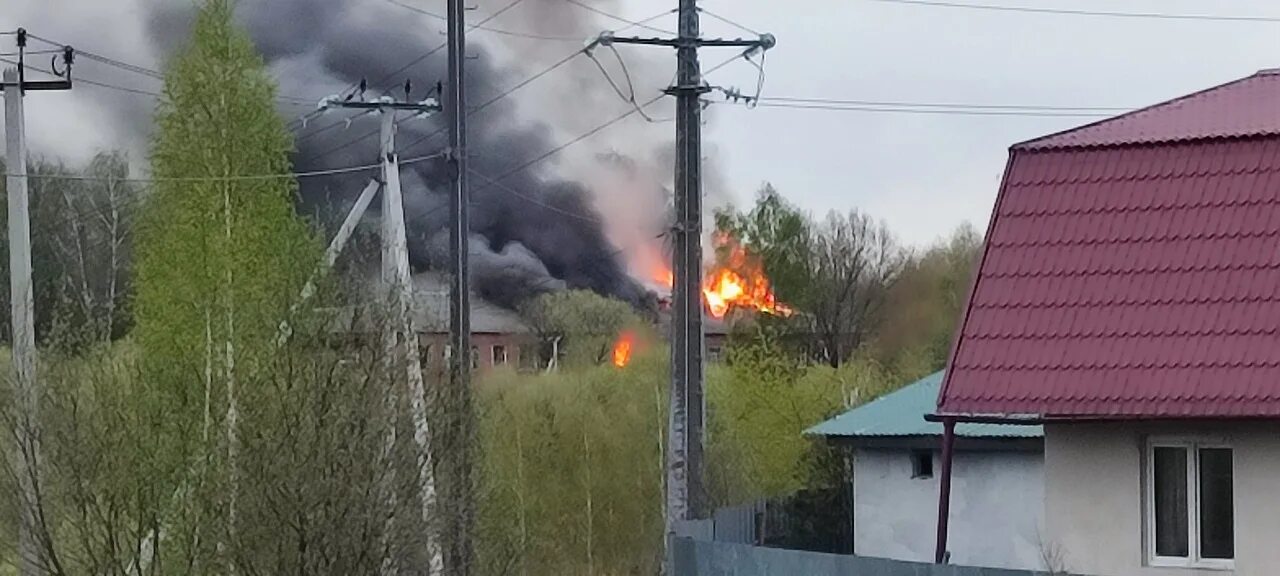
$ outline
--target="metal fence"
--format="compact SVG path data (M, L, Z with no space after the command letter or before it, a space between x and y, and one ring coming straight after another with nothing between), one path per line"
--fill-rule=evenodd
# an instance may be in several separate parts
M752 546L751 545L697 540L693 538L675 538L671 547L673 576L954 576L1044 576L1041 572L917 563L875 558Z
M708 541L834 553L852 553L852 527L848 521L851 515L842 490L805 490L787 496L716 509L710 518L684 522L676 527L676 535Z

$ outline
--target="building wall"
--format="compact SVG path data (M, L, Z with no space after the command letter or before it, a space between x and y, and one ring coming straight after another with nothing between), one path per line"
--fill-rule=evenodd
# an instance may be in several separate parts
M949 546L952 564L1004 568L1038 569L1042 566L1040 549L1041 515L1043 508L1043 458L1036 452L983 452L957 451L953 463ZM855 553L859 555L922 562L933 562L935 549L941 463L935 450L932 478L915 479L909 450L856 449L853 464Z
M471 335L471 345L475 348L478 355L477 370L485 371L496 367L493 356L493 346L502 346L506 352L506 366L515 369L525 366L521 363L522 358L527 361L536 359L536 338L523 334L504 334L476 333ZM420 335L419 340L423 356L424 370L442 370L446 369L445 350L450 340L447 334L433 334Z
M1235 575L1274 574L1280 566L1280 434L1280 423L1211 424L1122 423L1118 424L1062 424L1046 426L1045 470L1046 482L1046 537L1061 559L1061 567L1073 573L1103 576L1219 576L1233 572L1146 566L1144 548L1143 463L1146 438L1152 435L1202 435L1224 440L1233 448Z

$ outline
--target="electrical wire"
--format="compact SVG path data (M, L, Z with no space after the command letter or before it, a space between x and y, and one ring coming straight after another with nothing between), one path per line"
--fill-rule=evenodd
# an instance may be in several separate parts
M705 8L698 8L699 12L711 17L716 20L737 28L750 34L756 36L761 36L761 33L727 18L719 15Z
M166 182L222 182L255 181L328 176L382 169L382 163L364 165L322 170L256 175L210 176L151 178L119 178L65 174L25 174L5 173L4 176L32 179L79 181L109 181L129 183L145 183L152 184ZM401 160L399 165L409 165L441 157L445 154L439 151L438 153Z
M1073 9L999 5L945 1L941 0L864 0L872 2L932 7L993 11L1080 16L1174 20L1270 23L1280 22L1280 17L1195 14L1183 14L1156 12L1132 12L1100 11Z
M469 118L518 91L535 81L543 77L568 63L582 53L582 49L577 49L565 57L504 91L469 110L466 116ZM308 161L318 159L373 137L379 132L374 130L352 140L320 153L308 157ZM401 148L403 150L410 150L436 136L444 133L447 129L443 127L418 138Z
M163 81L165 76L162 72L146 67L133 64L109 57L90 51L75 47L74 54L80 57L119 69ZM276 97L276 101L283 104L299 106L313 106L318 99L314 100L297 97L280 95ZM98 82L98 86L131 92L148 94L158 96L159 94L136 89L130 89ZM28 32L30 38L55 46L61 47L67 45Z
M74 80L74 83L81 83L97 87L114 90L157 98L161 97L161 93L140 89L124 87L106 83L77 76Z
M160 80L164 79L163 73L147 68L130 64L117 60L96 54L92 52L76 49L75 51L76 55L91 60L128 71Z
M637 113L637 109L633 108L605 122L554 148L515 167L492 179L496 181L500 181L527 169L596 134L612 126ZM648 107L662 98L666 95L661 94L639 105L640 108Z
M469 118L527 86L533 82L569 63L585 50L579 48L542 70L534 74L484 102L470 109L466 114ZM378 130L372 130L354 139L310 156L305 160L312 161L342 150L373 137L378 134ZM446 128L441 128L414 140L400 149L409 150L445 132ZM482 25L517 5L522 0L514 0L513 2L492 14L477 24ZM666 10L661 13L639 21L633 22L626 20L630 25L644 27L645 23L674 12L670 10ZM401 67L400 72L444 48L443 44L405 66ZM726 61L722 66L730 61Z
M582 42L583 38L563 36L546 35L501 29L484 26L482 22L472 26L471 29L478 29L503 35L542 40L577 42ZM443 15L433 12L396 0L383 0L389 3L414 12L444 21L447 21L447 17Z
M669 10L653 17L638 21L633 21L586 4L578 0L565 0L566 2L607 18L623 23L628 24L628 28L633 27L637 27L664 34L675 36L676 32L648 25L648 22L669 14L675 13L678 10Z
M488 185L496 187L510 194L523 199L531 203L564 215L590 223L600 224L602 222L599 218L588 216L560 208L542 201L536 198L520 192L486 175L472 169L468 168L468 172L488 182Z
M1047 118L1054 117L1103 118L1111 115L1104 113L1002 110L949 109L902 108L791 103L769 102L760 102L755 105L762 108L781 108L808 110L885 113L958 116L997 116L1020 117L1040 117ZM710 104L726 104L723 102L709 101Z
M467 170L488 181L480 186L472 187L472 193L495 187L510 192L515 192L510 187L502 185L501 181L523 171L600 132L618 123L637 112L633 108L548 151L523 163L515 168L506 171L497 177L493 177L478 173L473 170ZM434 208L407 220L407 222L416 223L442 210L444 206ZM641 105L647 107L660 99L665 95L661 95ZM580 214L572 214L576 218L587 219L592 217ZM515 193L518 197L529 199L526 195Z
M613 54L621 69L627 85L627 91L624 92L620 86L613 78L592 51L584 51L585 55L592 61L618 96L625 102L635 107L638 114L648 122L653 123L659 123L663 120L656 119L648 115L637 103L635 86L625 61L614 45L610 44L608 47Z
M1087 111L1110 112L1128 112L1134 108L1118 107L1088 106L1021 105L1015 104L982 104L951 102L919 102L818 98L794 97L779 97L761 97L761 102L772 102L839 105L907 107L955 109L976 109L1042 111L1067 111L1076 112Z

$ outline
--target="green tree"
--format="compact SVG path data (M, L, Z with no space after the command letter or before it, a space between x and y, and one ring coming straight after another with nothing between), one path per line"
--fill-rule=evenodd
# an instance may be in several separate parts
M972 226L966 223L959 227L947 238L908 259L899 278L887 296L880 328L875 338L873 355L881 362L893 367L906 382L943 368L952 343L955 328L963 311L982 246L982 238Z
M759 256L779 300L800 312L791 319L771 323L777 331L788 335L790 340L801 340L810 356L836 367L855 354L875 332L886 296L901 272L905 254L886 224L856 210L843 214L832 211L825 220L818 222L789 203L771 185L765 184L750 212L741 213L729 208L716 214L717 230L734 235L753 254Z
M808 216L784 198L772 184L766 183L758 193L757 200L749 212L741 213L730 208L717 211L715 217L717 229L731 234L753 253L759 256L779 301L795 306L804 306L809 295L809 288L812 278L809 262L812 224Z
M291 205L296 184L289 176L291 136L274 109L275 87L247 34L235 26L231 0L207 0L198 13L190 41L168 66L150 155L156 186L141 215L137 235L137 337L159 429L157 451L164 459L158 472L184 500L178 508L190 537L171 546L184 562L213 572L231 569L233 559L223 551L237 549L238 459L244 406L262 406L267 369L276 354L274 339L279 325L318 261L318 244Z
M553 354L558 355L557 362L568 367L594 366L606 362L610 357L614 344L625 329L638 327L643 323L628 304L584 290L571 290L545 294L530 301L521 309L522 315L538 334L544 361L549 361Z
M85 167L74 167L46 159L34 158L28 163L32 227L32 254L37 340L40 345L55 344L77 348L89 343L121 338L132 324L129 298L132 261L130 235L135 214L141 198L141 190L128 180L130 166L127 158L122 152L105 152L97 155ZM0 341L8 341L11 335L8 284L0 281ZM0 258L0 277L8 277L8 258ZM7 226L7 211L0 210L0 227ZM0 200L7 198L4 179L0 179ZM0 235L0 246L7 247L8 235Z

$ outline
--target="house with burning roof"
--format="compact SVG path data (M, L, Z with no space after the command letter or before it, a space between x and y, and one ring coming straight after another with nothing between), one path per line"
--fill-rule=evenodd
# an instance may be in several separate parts
M1013 146L987 234L984 252L932 418L944 425L938 557L947 551L951 468L957 426L967 423L1044 425L1046 555L1072 573L1119 576L1183 575L1218 570L1250 575L1280 572L1280 341L1280 70L1271 70L1107 120Z

